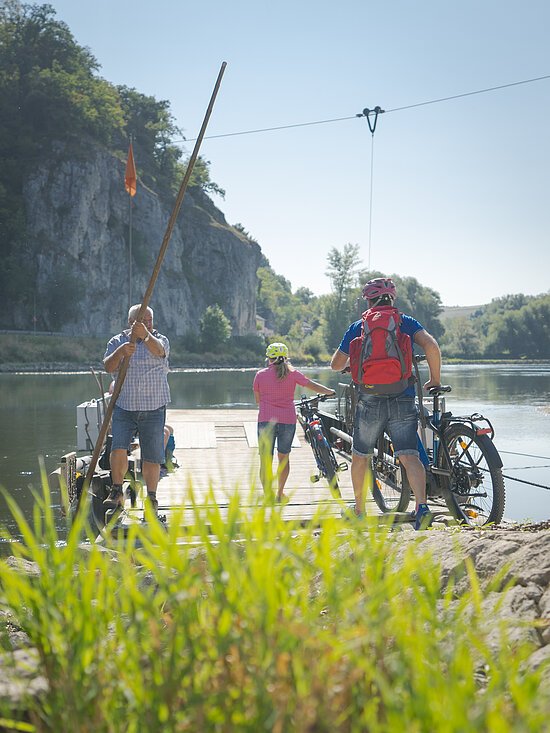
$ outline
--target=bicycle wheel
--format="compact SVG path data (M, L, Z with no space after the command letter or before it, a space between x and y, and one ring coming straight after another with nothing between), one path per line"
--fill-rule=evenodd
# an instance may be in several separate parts
M505 491L502 473L502 463L492 440L485 435L477 435L469 425L454 422L445 430L444 439L451 461L450 470L451 474L448 485L449 491L444 491L444 497L450 511L456 519L461 522L479 526L491 523L497 524L502 520L505 504ZM438 462L442 468L448 468L444 451L440 451Z
M349 435L352 435L355 415L355 410L357 401L356 388L351 384L344 389L344 419L346 431Z
M322 429L318 427L313 429L313 435L312 446L316 454L317 463L320 473L327 479L331 493L336 499L341 497L337 476L338 465L332 449Z
M411 496L411 488L404 468L394 459L392 442L385 434L378 444L378 455L373 458L373 497L380 510L385 513L392 512L402 512L406 510L409 504Z

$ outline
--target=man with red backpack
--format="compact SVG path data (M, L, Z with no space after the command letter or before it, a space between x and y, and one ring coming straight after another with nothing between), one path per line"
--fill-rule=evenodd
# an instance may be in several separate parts
M349 365L353 380L358 388L358 399L354 421L351 475L355 498L354 512L359 518L365 514L365 487L368 481L372 489L372 458L379 435L384 431L389 432L395 453L404 468L416 501L415 530L428 526L432 518L426 502L426 478L424 466L419 458L417 439L418 418L415 403L414 382L412 376L412 348L415 343L425 352L431 378L424 384L424 389L440 385L441 354L436 340L412 317L401 313L393 306L397 295L395 285L390 278L376 278L366 283L361 294L369 306L360 319L350 325L331 361L331 369L341 371Z

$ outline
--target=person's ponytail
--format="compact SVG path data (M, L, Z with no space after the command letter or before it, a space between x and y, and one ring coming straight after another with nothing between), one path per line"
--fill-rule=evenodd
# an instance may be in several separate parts
M280 381L287 377L289 373L291 368L287 358L280 356L274 361L275 365L277 377Z

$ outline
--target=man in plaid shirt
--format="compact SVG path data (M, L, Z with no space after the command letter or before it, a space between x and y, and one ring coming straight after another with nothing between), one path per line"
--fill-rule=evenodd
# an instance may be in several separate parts
M128 309L128 328L112 338L108 343L103 360L106 371L113 374L115 378L124 358L129 360L126 377L114 407L112 421L112 444L110 457L112 488L104 504L109 509L123 503L123 481L128 469L128 449L135 433L139 434L143 478L147 487L147 500L156 515L159 509L156 494L160 473L160 465L165 461L164 440L164 428L167 404L171 401L167 377L169 370L168 358L170 346L168 338L153 328L153 310L148 307L142 322L135 321L142 305L137 304ZM134 343L130 342L133 335L136 339Z

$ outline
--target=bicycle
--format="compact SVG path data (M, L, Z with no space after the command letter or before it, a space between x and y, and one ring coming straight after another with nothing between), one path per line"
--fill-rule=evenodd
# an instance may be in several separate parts
M418 363L425 360L424 354L414 357L418 403L420 419L418 442L419 455L426 469L426 484L427 498L433 503L444 502L452 516L460 523L479 526L500 523L503 517L505 504L505 490L502 469L503 463L493 442L494 430L490 420L477 412L467 416L455 416L446 410L444 394L450 393L452 389L448 384L430 388L431 412L425 405L422 395ZM386 433L379 437L373 460L373 498L383 513L406 512L412 496L410 485L398 458L394 457L391 440ZM344 385L344 409L355 400L345 391L356 391L354 386ZM341 417L346 426L353 421L353 416L345 415ZM332 430L342 438L344 433ZM351 438L348 432L349 443L351 452ZM428 441L428 429L432 439Z
M305 440L309 443L312 449L319 474L311 475L311 480L314 484L324 477L328 482L332 496L337 499L341 499L337 475L339 471L348 469L347 463L338 463L318 409L319 403L328 399L329 395L317 395L310 398L303 397L295 403L298 421L303 428Z

